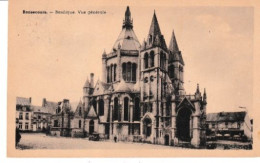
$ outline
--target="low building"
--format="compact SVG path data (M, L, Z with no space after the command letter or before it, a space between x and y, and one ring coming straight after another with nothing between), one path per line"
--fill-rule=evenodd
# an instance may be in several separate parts
M31 98L17 97L16 100L16 127L19 128L20 131L31 131L32 129L32 117L31 102Z
M206 121L208 130L207 135L211 135L224 139L229 139L246 137L249 141L252 137L252 126L247 112L245 111L241 111L239 112L227 112L211 113L207 114L207 116Z
M45 132L49 125L50 126L51 124L51 115L52 115L45 107L39 106L32 106L32 131Z
M42 106L35 106L31 104L32 99L30 98L21 97L17 97L16 100L16 127L20 129L21 131L30 132L44 132L51 124L51 116L55 114L56 107L58 106L58 103L47 101L44 97L42 104Z

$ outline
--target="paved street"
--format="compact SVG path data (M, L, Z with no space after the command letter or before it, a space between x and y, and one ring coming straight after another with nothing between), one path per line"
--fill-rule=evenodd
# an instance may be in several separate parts
M58 137L46 136L45 134L37 133L22 133L21 135L22 137L18 148L23 149L101 149L99 148L106 149L135 149L139 148L148 149L176 149L177 147L168 146L160 145L145 144L141 143L125 142L119 142L115 143L115 142L109 140L103 141L89 141L88 138L72 138Z

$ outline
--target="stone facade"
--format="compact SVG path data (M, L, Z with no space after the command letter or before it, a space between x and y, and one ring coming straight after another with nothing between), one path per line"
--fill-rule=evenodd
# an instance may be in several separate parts
M86 136L95 132L99 134L101 138L113 139L115 136L120 141L139 141L157 144L174 145L180 145L183 143L188 143L195 147L200 147L204 146L206 141L205 124L207 99L205 89L202 96L198 85L194 95L186 95L183 85L184 83L184 63L181 52L178 47L174 32L172 32L172 37L168 48L160 29L159 24L155 13L154 13L147 40L140 44L134 32L130 9L127 7L122 27L122 30L110 53L104 52L102 56L102 68L103 72L102 79L97 81L94 85L94 74L92 73L83 86L83 101L80 101L70 125L71 135L76 137L81 136Z

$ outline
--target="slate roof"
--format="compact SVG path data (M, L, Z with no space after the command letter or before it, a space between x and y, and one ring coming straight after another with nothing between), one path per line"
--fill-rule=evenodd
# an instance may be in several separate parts
M231 121L244 121L246 114L245 110L240 112L226 112L212 113L208 113L207 116L206 121L216 122Z
M140 48L140 44L133 30L131 29L123 28L116 41L113 46L113 49L118 49L118 46L121 46L121 49L124 50L129 50L129 51L133 50L138 51Z
M93 94L95 96L104 94L108 92L109 92L109 88L113 85L112 84L101 82L103 81L98 80L94 89Z
M54 114L56 113L56 109L58 106L58 102L45 101L47 102L44 104L44 106L49 113Z
M140 44L133 30L133 26L132 22L133 22L131 18L131 13L129 7L128 5L125 14L125 18L123 22L123 26L122 30L113 46L113 50L115 50L119 48L119 46L121 50L132 51L138 51L140 48Z
M74 113L75 116L81 116L79 117L84 116L84 108L83 110L84 107L82 101L80 100L77 107L75 111L75 115ZM78 113L80 113L79 110L80 108L81 110L81 115Z
M30 98L20 97L16 97L16 105L29 106L31 105Z
M123 80L121 80L119 84L116 86L115 91L118 92L131 92L133 89L133 84L127 83Z
M39 106L32 106L31 108L33 112L38 112L45 113L49 113L49 109L48 111L45 107Z

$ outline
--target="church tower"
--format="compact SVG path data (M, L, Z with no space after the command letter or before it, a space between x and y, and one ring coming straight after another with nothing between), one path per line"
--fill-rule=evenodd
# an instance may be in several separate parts
M184 93L184 89L183 85L184 81L184 63L181 52L179 49L174 32L173 30L169 46L169 52L168 69L168 73L173 85L175 90L175 94L180 95L178 94L183 95Z
M168 50L165 41L164 37L161 32L157 18L155 12L153 16L152 21L148 35L147 40L143 42L140 53L141 55L141 89L142 119L141 125L143 132L144 136L156 143L159 139L164 121L167 111L166 112L167 94L167 79L169 79L168 74Z

